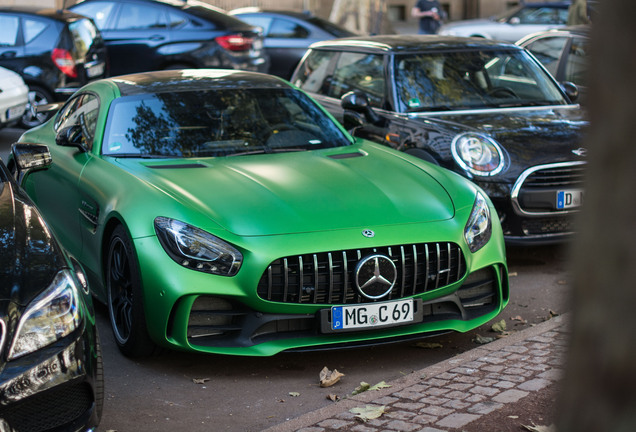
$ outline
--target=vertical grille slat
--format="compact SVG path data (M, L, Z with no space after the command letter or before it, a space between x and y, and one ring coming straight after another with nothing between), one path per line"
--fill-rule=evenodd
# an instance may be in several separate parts
M258 296L265 300L284 303L307 304L348 304L369 302L373 301L361 295L355 285L356 264L363 258L375 254L385 255L395 263L397 274L396 283L392 290L383 300L403 298L448 286L460 280L464 275L467 269L463 252L457 244L448 242L441 243L428 243L333 251L295 256L283 257L271 263L262 275L257 288Z

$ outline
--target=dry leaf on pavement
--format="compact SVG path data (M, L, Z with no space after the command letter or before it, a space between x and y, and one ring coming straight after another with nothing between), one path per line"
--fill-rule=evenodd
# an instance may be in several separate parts
M379 406L381 407L367 405L363 409L362 407L354 408L350 409L350 412L356 414L354 418L361 420L362 422L366 422L370 420L376 419L380 417L387 412L385 406Z
M341 373L335 369L332 371L325 366L319 374L320 387L328 387L332 386L340 380L340 378L345 375Z

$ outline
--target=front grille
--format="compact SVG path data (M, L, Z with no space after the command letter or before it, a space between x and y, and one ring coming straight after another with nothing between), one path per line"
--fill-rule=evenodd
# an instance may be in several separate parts
M521 187L529 189L542 189L546 188L567 189L579 189L583 188L583 182L585 166L580 164L574 165L563 165L559 164L554 166L546 166L545 168L537 169L527 176Z
M299 304L346 304L367 302L371 301L360 294L354 285L356 266L362 258L375 254L385 255L393 261L397 270L397 280L389 295L382 298L383 301L411 296L444 287L456 282L464 276L466 269L465 259L460 247L453 243L441 242L404 245L374 248L336 251L285 257L274 261L264 273L259 282L257 291L260 298L268 301Z
M556 217L552 218L546 217L545 218L529 219L523 220L521 224L524 235L532 235L555 234L570 233L574 232L574 221L572 218Z
M15 429L21 432L36 432L52 430L58 428L63 431L72 423L90 410L93 404L93 398L90 386L86 382L61 385L51 390L33 396L5 407L0 407L0 417Z

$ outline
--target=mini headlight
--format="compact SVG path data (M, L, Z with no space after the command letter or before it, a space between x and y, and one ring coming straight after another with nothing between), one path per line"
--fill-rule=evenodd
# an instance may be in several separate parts
M70 271L62 270L57 274L49 287L31 302L20 319L14 340L9 352L8 359L12 360L42 348L60 339L74 331L80 324L80 319L78 307L78 291Z
M475 202L468 221L464 230L464 236L471 252L475 252L482 248L489 240L492 232L491 214L486 198L478 191Z
M164 249L173 260L184 267L203 272L225 276L234 276L238 271L242 263L242 254L231 245L207 232L180 221L164 217L156 217L155 222L155 230L159 240Z
M475 175L482 176L492 176L497 174L504 168L504 157L500 147L493 139L487 136L475 133L464 133L455 137L451 145L452 153L455 160L463 169Z

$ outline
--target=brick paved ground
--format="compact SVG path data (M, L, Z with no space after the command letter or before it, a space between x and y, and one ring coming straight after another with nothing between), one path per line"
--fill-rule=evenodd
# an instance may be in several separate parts
M340 432L344 431L361 432L393 431L444 432L460 429L511 404L524 404L561 378L568 336L567 318L562 316L467 352L439 364L427 368L391 383L391 387L376 391L369 391L338 402L333 405L268 429L267 432ZM368 407L384 407L385 413L379 418L362 423L350 409Z

